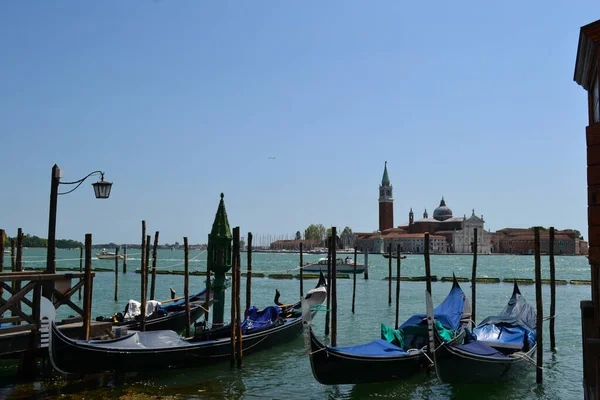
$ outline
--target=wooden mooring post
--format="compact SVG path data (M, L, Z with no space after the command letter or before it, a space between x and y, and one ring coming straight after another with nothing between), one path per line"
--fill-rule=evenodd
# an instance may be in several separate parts
M337 346L337 267L337 254L336 250L337 240L337 227L332 227L331 253L332 255L332 272L331 276L332 286L332 302L331 306L332 308L331 331L331 346Z
M299 247L299 270L300 290L300 299L302 299L304 295L303 292L303 246L302 242L300 242Z
M395 325L395 329L398 329L399 325L399 315L400 293L400 288L401 266L401 247L399 243L397 246L397 254L396 277L396 300Z
M477 228L474 228L474 236L472 244L473 258L471 285L472 292L471 295L471 318L475 327L476 315L476 281L477 259L478 245L477 240L477 236L478 232Z
M142 310L140 317L140 327L141 331L145 331L145 319L146 321L145 312L145 292L146 294L145 285L146 265L145 258L146 236L146 221L142 219L142 238L141 242L140 271L141 272L140 277L141 281L140 294L140 299Z
M243 340L241 323L243 319L242 317L243 313L241 309L241 251L239 243L240 233L240 229L241 228L237 227L238 236L237 247L235 245L233 250L237 252L236 259L236 267L235 274L237 283L236 304L236 320L237 322L235 326L236 331L237 347L237 369L241 368L243 364L242 360L243 356Z
M369 271L368 254L368 250L366 247L364 250L364 268L365 266L364 273L364 280L368 280L369 278Z
M123 256L124 254L123 263L123 272L124 274L127 273L127 245L124 245L124 251Z
M184 290L185 308L186 326L185 333L186 337L190 337L190 331L191 319L190 315L189 292L189 261L188 238L184 236ZM158 237L158 232L156 232L155 247L156 248Z
M247 256L247 266L246 289L246 310L250 309L251 303L251 293L252 271L252 241L253 237L251 232L248 232Z
M230 334L231 346L230 367L234 367L236 365L237 353L237 342L236 338L237 330L237 315L236 308L237 300L236 302L237 279L236 280L237 275L235 271L237 262L236 259L237 255L236 246L239 246L239 229L234 226L233 231L232 267L231 272L231 313Z
M16 243L14 238L11 238L10 243L11 241L11 256L10 254L11 262L11 271L15 272L16 256L16 247L15 249Z
M355 308L356 288L356 274L357 254L357 248L355 245L354 250L354 257L353 286L352 305L352 313L355 313Z
M550 275L550 320L549 324L550 336L550 346L552 351L555 351L556 347L555 336L555 324L556 302L556 284L555 267L554 248L555 228L550 226L549 235L549 253Z
M119 257L118 258L119 252L119 246L117 246L115 250L115 282L114 297L114 301L117 302L118 300L118 286L119 288L118 282L119 262L118 263Z
M391 242L388 246L388 305L392 305L392 259L393 261L392 254L392 246Z
M425 263L426 283L426 288L427 292L431 294L431 279L430 256L429 239L430 235L428 231L424 235L424 259Z
M17 237L17 246L15 267L12 272L21 272L23 269L22 259L23 245L23 235L22 228L18 228ZM21 281L14 281L13 283L14 293L20 292L21 288ZM19 302L16 307L20 312L21 308L21 303ZM17 316L17 314L11 312L11 316ZM20 323L14 323L19 325Z
M157 259L157 251L158 245L159 233L160 232L156 231L154 240L152 256L153 257L152 264L152 276L151 280L150 299L153 300L155 299L156 273Z
M331 236L328 239L328 250L327 273L327 289L328 291L326 307L325 324L325 335L329 335L330 331L330 316L331 296L332 298L331 290L332 264L333 264L331 254Z
M0 272L1 274L4 270L4 257L5 245L6 235L4 230L0 228ZM2 297L4 288L0 287L0 297Z
M145 298L147 301L148 297L148 285L150 273L150 259L151 239L151 235L147 235L146 238L146 243L145 248L146 254L144 258L145 259L146 269L146 274L144 275L145 279Z
M84 330L83 338L89 341L91 328L91 317L92 295L92 234L85 234L85 275L84 279L85 281L84 286L83 323L83 332Z
M79 272L82 273L83 271L83 267L84 253L83 255L84 248L82 247L80 247L79 267ZM81 287L78 291L78 297L80 301L81 299Z
M542 368L543 362L543 306L542 297L541 274L541 261L540 238L540 228L535 226L534 231L535 266L535 274L536 306L536 341L537 347L536 351L537 357L536 380L538 384L543 384L543 372Z
M205 309L205 315L204 313L205 319L204 318L205 323L205 327L208 328L210 310L211 302L210 300L211 296L211 274L210 263L208 259L207 261L206 280L206 286ZM210 233L208 237L210 241ZM210 252L209 251L208 256L210 256Z

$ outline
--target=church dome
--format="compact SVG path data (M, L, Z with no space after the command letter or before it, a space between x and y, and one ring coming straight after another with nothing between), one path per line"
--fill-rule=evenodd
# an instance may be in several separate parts
M448 207L446 205L444 198L442 197L439 207L435 209L433 214L433 218L439 221L443 221L453 217L452 210Z

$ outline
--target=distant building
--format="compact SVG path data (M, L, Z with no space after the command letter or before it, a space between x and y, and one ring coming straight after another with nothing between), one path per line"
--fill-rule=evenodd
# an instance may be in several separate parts
M534 254L534 233L533 229L519 228L506 228L493 233L491 241L492 247L492 251L496 253L517 254ZM554 251L555 255L588 255L588 245L586 241L581 239L576 231L569 229L564 230L555 230ZM540 249L542 253L549 254L549 231L540 230Z
M424 233L430 232L430 253L472 253L472 242L476 239L478 253L487 254L491 252L490 237L490 232L485 230L483 216L478 217L472 209L472 214L468 219L466 216L455 218L451 209L447 206L444 198L441 199L440 204L433 212L433 218L429 218L426 208L423 214L423 218L415 221L413 209L409 209L409 224L393 227L393 190L389 178L386 161L384 168L383 178L379 188L379 231L370 233L355 233L357 247L363 252L366 248L369 252L378 253L387 251L390 244L395 252L399 243L402 252L422 253L424 249ZM474 231L477 227L477 237L475 238Z
M300 247L300 243L302 243L303 251L308 251L323 247L321 246L324 244L319 240L278 240L270 243L270 250L279 250L298 251Z

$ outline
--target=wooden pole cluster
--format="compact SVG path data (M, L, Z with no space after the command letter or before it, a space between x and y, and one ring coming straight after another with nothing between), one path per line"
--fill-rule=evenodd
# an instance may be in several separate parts
M430 235L428 231L424 235L424 259L425 263L426 281L426 288L427 292L431 294L431 275L429 245L429 239Z
M356 274L357 254L357 248L355 245L354 250L354 262L353 281L353 286L352 305L352 313L355 313L355 308L356 288Z
M151 282L150 299L153 300L155 299L156 273L157 257L158 240L159 238L159 233L160 232L156 231L154 240L152 256L153 257L152 264L152 275Z
M253 237L251 232L248 232L247 256L247 267L246 290L246 310L250 308L251 304L251 292L252 270L252 241Z
M332 253L332 295L332 309L331 330L332 334L331 339L331 346L337 346L337 275L336 266L337 254L336 250L337 240L336 241L337 233L337 228L332 226L331 254Z
M543 383L542 365L543 363L543 306L542 297L541 274L541 262L540 239L540 228L535 226L534 231L535 266L535 272L536 306L536 338L537 348L536 352L537 356L536 381L539 385Z
M83 319L83 331L84 329L83 338L86 340L90 339L91 323L92 292L92 276L91 272L92 268L92 234L85 234L85 271L84 282Z
M123 268L123 272L124 274L127 273L127 245L124 245L124 251Z
M146 250L146 221L142 219L142 233L141 256L141 276L141 287L140 298L141 304L140 327L141 331L145 331L145 325L146 317L145 313L146 303L146 281L145 277L146 273L146 262L145 258Z
M118 270L119 262L118 264L119 256L118 258L119 252L119 247L117 246L115 250L115 284L114 297L114 301L117 302L118 300Z
M185 303L186 325L186 329L185 331L186 337L190 337L190 331L191 319L190 315L189 292L189 257L188 238L184 237L184 295ZM158 238L158 232L156 232L155 241L155 246L154 250L156 253L156 249ZM154 286L155 272L155 263L153 266L153 284ZM156 255L154 252L154 256L156 259Z
M393 261L392 254L392 246L391 242L388 246L388 305L392 305L392 259Z
M401 247L399 243L397 246L397 255L396 278L396 302L395 329L398 329L399 325L399 315L400 293L400 287L401 265Z
M471 284L472 293L471 298L471 318L475 325L476 317L476 281L477 259L478 245L477 241L477 237L478 232L477 228L474 228L474 237L472 245L473 257L473 262Z
M327 288L328 292L327 299L326 311L325 320L325 335L329 335L330 329L330 310L332 293L331 284L332 271L332 267L333 261L332 263L331 244L331 236L328 239L328 252L327 275Z
M300 290L300 299L302 299L304 295L303 292L303 246L302 242L300 242L299 247L299 258L300 256L299 263L299 270Z
M554 351L556 347L555 336L555 323L556 301L556 284L555 269L554 246L555 231L554 227L550 227L549 236L549 252L550 274L550 283L551 287L550 298L551 301L550 306L550 322L549 326L550 332L550 346L552 351Z

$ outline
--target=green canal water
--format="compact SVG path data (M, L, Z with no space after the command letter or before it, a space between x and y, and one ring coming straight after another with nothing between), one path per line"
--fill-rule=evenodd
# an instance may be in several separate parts
M155 398L172 399L425 399L574 399L583 397L582 379L581 327L579 301L590 298L590 285L557 285L556 339L558 349L550 352L548 322L544 324L544 384L536 385L534 367L516 381L500 385L455 385L441 384L434 374L421 374L409 380L379 384L323 386L314 380L302 337L280 347L244 358L242 370L230 369L229 364L192 369L174 369L147 374L124 376L98 375L74 380L57 377L32 383L16 384L14 376L16 369L13 363L0 364L0 398L31 399L51 398L74 399L151 399ZM352 279L338 279L338 346L364 343L379 337L381 321L393 326L395 319L395 305L388 305L388 260L378 255L369 255L369 280L357 279L355 315L351 313ZM93 316L108 316L122 310L130 298L139 299L140 275L134 272L139 266L139 252L129 251L128 274L119 273L119 301L114 301L114 272L97 272L94 279ZM478 277L534 278L534 256L512 256L490 255L478 257ZM252 303L260 307L272 304L275 289L281 290L283 302L293 302L299 298L299 281L256 278L252 280ZM477 321L501 311L511 294L512 283L481 284L477 286ZM298 273L299 254L253 253L253 271L267 274L282 273ZM431 272L439 278L455 274L460 277L471 277L472 257L460 255L431 256ZM401 282L400 307L400 321L414 314L424 312L425 282ZM585 257L556 257L556 279L573 280L590 280L589 266ZM157 275L156 299L169 298L170 286L183 295L183 275ZM183 270L183 251L160 250L158 268L162 270ZM409 255L402 263L402 276L424 276L423 255ZM44 266L46 252L41 249L24 249L24 269ZM57 250L57 267L79 267L79 250ZM193 250L190 254L190 271L206 269L206 253ZM433 282L432 287L434 304L441 302L450 289L451 283ZM312 326L324 342L324 313L318 314ZM521 285L521 292L531 303L535 304L535 289L533 285ZM550 286L543 284L544 316L549 315ZM192 293L204 285L204 276L191 276L190 283ZM94 260L93 268L114 268L114 260ZM543 257L543 278L549 278L548 257ZM72 312L61 307L58 311L59 318L68 316ZM305 281L305 291L315 286L316 279ZM316 260L323 255L304 255L304 261ZM470 299L470 282L461 286ZM241 269L246 270L246 256L244 252ZM242 305L246 301L242 289ZM231 299L227 294L227 309Z

